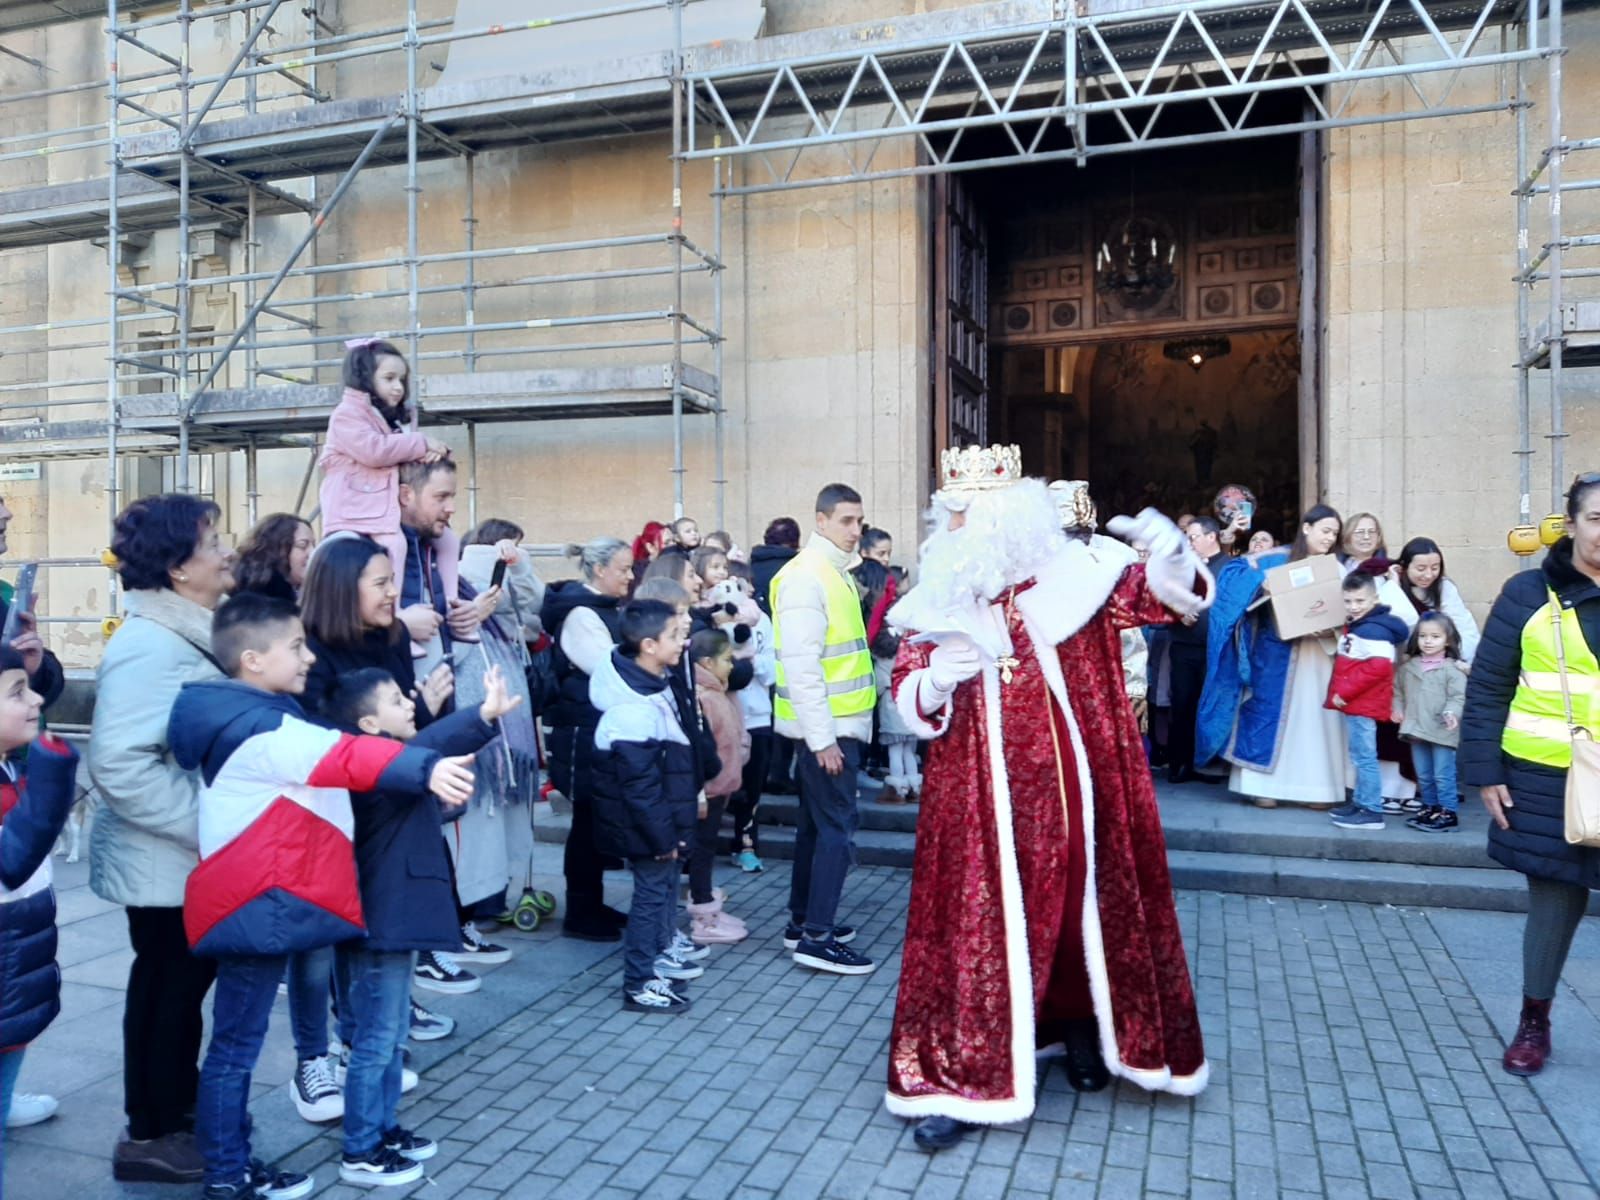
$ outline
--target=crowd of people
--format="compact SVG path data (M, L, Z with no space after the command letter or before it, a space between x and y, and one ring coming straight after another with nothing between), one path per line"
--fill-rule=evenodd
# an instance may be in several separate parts
M1460 781L1481 788L1494 821L1490 852L1530 878L1525 1008L1506 1069L1533 1074L1549 1053L1549 1002L1600 860L1560 838L1571 726L1588 722L1590 686L1567 687L1568 672L1600 678L1600 475L1580 477L1569 501L1569 537L1505 588L1482 639L1434 541L1415 536L1392 562L1376 517L1312 507L1284 545L1254 524L1254 496L1230 484L1209 514L1125 521L1107 538L1084 483L1022 481L1015 447L963 489L956 457L911 589L888 532L867 525L861 494L842 482L821 489L805 539L798 519L774 519L750 553L687 517L569 548L577 577L546 583L532 570L521 525L498 517L453 535L456 472L447 447L417 431L406 360L390 343L364 338L347 345L345 385L322 455L322 538L298 515L268 516L233 551L215 504L187 493L140 498L117 517L113 547L127 614L101 661L86 765L99 798L90 843L90 887L126 911L132 958L123 1023L126 1127L111 1156L117 1180L204 1184L207 1200L296 1200L315 1184L252 1155L247 1098L275 996L286 991L297 1063L289 1093L302 1118L343 1123L342 1180L369 1187L415 1183L436 1146L400 1122L400 1096L416 1084L404 1047L454 1032L416 993L471 994L514 951L484 934L553 913L556 898L531 886L533 804L546 795L570 805L562 934L622 946L621 1008L641 1014L684 1012L715 948L750 936L713 867L761 872L761 796L799 797L784 949L801 969L847 977L876 969L841 909L866 776L886 804L919 804L919 854L941 872L996 869L1005 914L1054 946L1039 1034L1063 1045L1074 1087L1104 1087L1111 1074L1192 1095L1208 1074L1195 1021L1110 1023L1111 997L1141 994L1126 961L1101 961L1105 936L1143 947L1138 973L1162 977L1161 1008L1182 1015L1193 1001L1174 920L1124 930L1114 890L1130 879L1148 896L1168 887L1153 800L1149 761L1175 781L1212 780L1256 803L1321 806L1345 829L1382 829L1386 810L1427 834L1456 829ZM73 751L36 731L63 678L28 616L0 655L0 945L0 1107L15 1124L50 1116L53 1100L13 1094L23 1050L59 1011L49 853L73 803ZM929 1150L952 1144L964 1120L1009 1120L1015 1105L932 1070L943 1021L969 1001L962 945L981 933L955 887L915 887L889 1103L901 1115L936 1119L917 1135ZM1341 563L1345 624L1325 635L1284 639L1259 599L1267 572L1320 555ZM1037 843L1069 794L1082 809L1047 862ZM634 884L627 913L605 903L605 872L627 868ZM1028 709L994 723L1015 677L1036 679ZM985 497L996 474L1014 487L1015 508ZM212 1035L202 1060L203 1001L212 992Z

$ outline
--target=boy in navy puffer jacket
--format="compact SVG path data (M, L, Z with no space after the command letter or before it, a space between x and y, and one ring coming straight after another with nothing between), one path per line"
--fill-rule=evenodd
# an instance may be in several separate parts
M684 993L672 984L704 973L694 960L709 952L681 938L675 927L675 892L679 854L693 835L699 796L696 750L684 729L669 677L683 657L684 627L674 607L657 600L635 600L622 611L620 647L598 668L590 682L590 701L603 714L595 734L596 762L594 807L596 844L601 853L626 857L634 875L634 892L624 939L624 1009L641 1012L681 1012L689 1006Z
M44 699L32 689L20 654L8 647L0 648L0 1131L9 1108L26 1046L44 1031L60 1011L60 974L55 962L57 939L50 853L73 805L77 753L65 743L47 735L34 740Z

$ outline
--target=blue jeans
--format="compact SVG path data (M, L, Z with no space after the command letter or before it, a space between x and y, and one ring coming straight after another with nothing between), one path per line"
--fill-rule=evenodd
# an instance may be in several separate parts
M0 1195L3 1195L4 1137L5 1120L8 1115L26 1047L19 1047L0 1051Z
M1418 740L1410 742L1413 760L1424 805L1430 807L1440 807L1452 813L1458 811L1459 799L1455 748L1424 741Z
M633 993L655 976L654 961L671 941L676 911L676 885L681 863L677 860L632 859L630 863L634 886L628 921L624 931L624 989Z
M250 1158L248 1107L251 1077L267 1032L269 1017L287 963L284 955L223 957L218 963L214 995L211 1041L199 1076L195 1133L205 1161L205 1184L235 1184L247 1178Z
M853 836L860 822L857 801L857 776L861 760L861 743L856 739L840 739L837 744L844 757L844 770L837 776L826 775L813 752L803 743L797 743L795 749L799 789L798 824L794 846L790 904L792 920L802 925L808 937L826 940L835 925L845 878L854 858Z
M1348 753L1355 770L1356 779L1353 798L1357 807L1372 812L1382 813L1382 784L1377 749L1377 723L1373 718L1345 715Z
M348 987L340 1017L348 1011L354 1027L344 1089L343 1148L346 1157L361 1157L378 1147L384 1133L396 1126L403 1068L402 1047L409 1030L409 1006L415 953L368 949L364 941L342 943L336 951L342 967L348 971Z
M334 952L332 946L288 955L287 975L288 1003L293 1040L298 1061L302 1061L327 1056L329 1048L327 1007L331 986Z

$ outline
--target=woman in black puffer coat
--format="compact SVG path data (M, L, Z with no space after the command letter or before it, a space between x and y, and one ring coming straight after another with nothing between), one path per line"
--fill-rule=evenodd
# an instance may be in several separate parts
M1492 820L1488 854L1498 862L1528 877L1529 915L1523 940L1524 1002L1518 1030L1503 1059L1504 1068L1516 1076L1538 1074L1550 1052L1550 1005L1578 924L1587 909L1591 889L1600 887L1600 849L1567 844L1564 835L1565 766L1530 761L1503 748L1509 721L1524 731L1510 736L1528 738L1527 729L1550 727L1512 708L1524 667L1525 648L1552 642L1550 596L1554 591L1563 612L1574 614L1584 645L1574 646L1570 635L1563 639L1571 692L1576 700L1587 695L1600 678L1600 473L1579 476L1567 498L1567 535L1550 549L1539 571L1522 571L1506 582L1489 616L1469 677L1458 759L1461 782L1479 788ZM1557 757L1570 759L1570 750L1559 748L1565 733L1556 720L1555 737L1540 743L1523 742L1526 754L1553 743ZM1534 676L1549 674L1535 665Z

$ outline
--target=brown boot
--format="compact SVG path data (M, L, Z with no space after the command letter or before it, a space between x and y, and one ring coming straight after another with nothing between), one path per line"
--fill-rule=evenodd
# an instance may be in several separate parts
M1548 1000L1536 1000L1525 996L1518 1029L1503 1058L1503 1069L1512 1075L1527 1077L1540 1073L1552 1051L1549 1014L1552 1001Z

